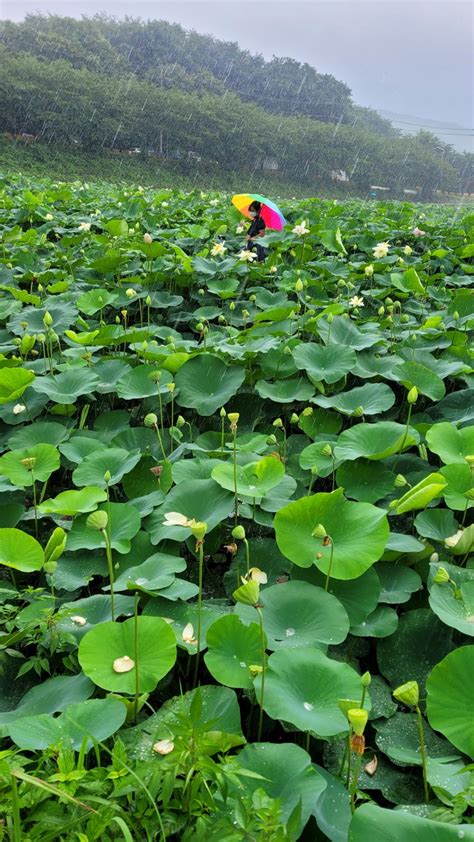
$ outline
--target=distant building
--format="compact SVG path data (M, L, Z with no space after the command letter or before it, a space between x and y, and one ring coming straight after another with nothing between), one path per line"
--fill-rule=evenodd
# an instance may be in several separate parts
M262 167L263 170L266 171L274 172L279 170L279 163L275 158L269 157L263 160Z
M341 170L331 170L330 176L333 181L345 182L349 182L349 177L346 172L347 171Z

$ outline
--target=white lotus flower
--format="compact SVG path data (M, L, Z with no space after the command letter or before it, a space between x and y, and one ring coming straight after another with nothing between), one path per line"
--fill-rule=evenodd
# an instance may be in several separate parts
M192 623L188 623L184 628L182 632L182 639L185 643L192 644L196 644L197 642L194 633L194 628Z
M83 616L77 615L71 616L71 622L72 622L79 626L83 626L86 625L87 621Z
M174 744L172 740L164 739L157 742L153 745L153 751L159 754L164 756L170 753L174 750Z
M216 243L211 250L211 255L214 256L220 256L224 255L227 249L226 248L222 243Z
M403 250L404 254L407 256L411 255L413 251L413 249L408 245L406 245Z
M278 266L274 265L270 267L269 271L272 273L276 273L277 271L277 267Z
M305 220L304 220L299 224L298 224L292 229L292 233L297 234L295 235L301 236L305 235L309 232L309 228L306 227Z
M417 227L414 227L412 231L412 233L416 236L423 236L427 233L426 232Z
M46 220L48 221L52 221L53 219L53 215L51 213L47 213L45 217Z
M14 406L12 411L14 415L18 415L26 411L26 406L22 404L19 403Z
M128 298L132 298L136 295L136 291L132 288L128 288L125 293Z
M260 584L267 584L268 578L266 573L260 569L256 567L249 568L248 578L252 581L258 582Z
M215 207L216 206L219 204L219 199L215 198L213 199L211 199L209 203L210 205Z
M91 223L89 222L81 222L79 225L79 230L86 232L89 232L91 228Z
M356 295L350 299L349 304L352 307L363 307L364 305L364 300L363 298Z
M148 244L151 244L153 241L153 239L149 233L145 233L143 237L143 241Z
M372 264L370 264L365 267L364 272L367 278L368 277L372 277L374 273L374 268Z
M383 258L387 256L390 248L389 243L384 241L377 244L373 249L373 254L375 258Z
M163 525L168 526L175 526L190 527L196 523L194 519L189 519L184 515L180 513L176 512L169 512L165 514L165 520L163 521Z
M113 671L117 673L126 673L131 671L135 666L135 662L128 656L124 656L113 661Z
M165 201L162 201L161 206L163 207L167 207L169 206L169 202Z
M463 534L464 530L460 529L453 535L445 539L445 546L450 548L454 548L460 540Z
M236 233L239 234L244 232L245 230L245 224L239 223L236 228Z
M255 254L250 250L244 249L238 254L239 259L245 261L249 262L253 262L255 259Z

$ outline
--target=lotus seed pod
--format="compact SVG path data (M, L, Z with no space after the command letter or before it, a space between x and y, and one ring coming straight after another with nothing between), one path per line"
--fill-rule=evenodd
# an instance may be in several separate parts
M413 386L409 391L407 395L407 399L408 403L412 405L415 404L418 398L418 391L416 386Z
M394 485L395 487L399 488L403 487L408 484L406 479L402 474L398 474L395 478Z
M182 428L185 424L186 423L184 418L182 415L178 415L177 419L176 420L176 425L178 429Z
M296 413L292 413L290 420L291 424L297 424L299 421L299 417Z
M450 582L450 577L448 572L445 568L441 566L436 572L435 576L433 577L433 581L437 584L444 584Z
M57 567L57 562L53 560L44 563L43 568L44 572L50 575L54 573L56 571Z
M366 671L361 677L361 683L364 688L368 688L371 684L371 675L369 671Z
M236 426L238 423L240 417L240 413L234 412L230 413L228 413L228 418L231 425Z
M327 443L328 444L325 444L321 451L321 454L326 457L332 457L333 453L333 451L331 445Z
M351 708L347 713L347 717L352 728L355 734L359 737L363 735L368 719L368 713L365 709L359 708Z
M101 531L106 530L108 523L108 516L106 512L102 510L97 510L89 515L86 520L86 526L90 529Z
M256 301L256 296L257 295L253 294L249 296L249 301L253 303L254 302Z
M208 527L207 522L202 522L196 521L191 527L191 531L197 542L202 542L207 531Z
M316 538L324 538L328 535L327 534L325 527L320 523L318 523L315 527L312 532L312 536Z
M256 677L257 676L263 672L263 667L260 665L250 665L249 668L252 677Z
M312 407L305 407L302 413L304 417L308 417L312 415L314 411Z
M244 540L246 536L246 533L244 527L240 525L237 525L232 531L232 537L236 540Z
M419 702L419 687L416 681L412 680L405 683L394 690L393 695L396 700L410 707L416 707Z
M470 455L465 456L465 460L468 464L470 467L474 467L474 455L470 454Z
M272 446L270 445L275 445L277 442L277 440L274 434L272 434L268 436L266 440L266 444Z
M33 471L37 461L36 457L28 457L21 460L21 464L29 471Z
M283 422L281 418L277 418L272 422L272 426L276 428L283 428Z
M233 592L232 596L235 601L241 604L255 607L258 603L260 590L258 582L250 580Z
M385 309L383 305L380 308L379 306L378 312L377 310L379 316L383 316L385 312Z
M147 427L152 427L156 426L158 422L158 418L156 414L154 413L149 413L145 416L144 421L144 426Z

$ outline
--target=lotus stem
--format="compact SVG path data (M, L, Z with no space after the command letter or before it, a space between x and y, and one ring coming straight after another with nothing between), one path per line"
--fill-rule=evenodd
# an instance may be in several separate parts
M201 539L197 544L199 561L198 584L199 591L198 594L197 629L196 639L197 643L197 649L195 666L193 684L193 688L195 688L197 684L200 655L201 631L202 599L203 573L204 549L204 543Z
M355 762L353 774L350 789L350 804L351 812L354 813L355 811L355 800L358 781L362 760L362 755L358 754Z
M139 665L138 642L138 591L135 591L134 610L134 649L135 671L135 691L134 714L134 722L137 723L138 715L139 693Z
M38 504L37 499L36 482L33 469L31 470L32 480L32 486L33 500L34 512L35 534L36 539L38 539L38 517L37 508Z
M250 553L249 544L247 538L243 538L243 542L245 546L246 560L246 573L249 574L250 568Z
M347 740L348 763L347 767L346 786L348 790L349 788L351 777L352 753L351 741L352 739L352 728L351 726Z
M260 626L261 647L262 663L260 698L259 706L260 704L257 738L258 743L261 739L263 726L263 708L264 702L265 680L265 654L266 650L265 641L265 636L263 618L263 614L260 607L256 605L256 609L259 616Z
M328 572L326 577L325 586L325 591L328 591L329 584L331 576L332 570L333 559L334 551L334 544L332 538L330 538L331 543L331 547L329 563Z
M112 621L115 621L115 605L114 582L114 572L112 552L111 544L108 533L106 529L102 529L101 532L105 541L107 561L111 595L111 611Z
M18 794L18 787L16 778L11 774L11 786L12 808L13 829L12 842L21 842L22 836L21 826L20 805Z
M415 709L416 713L420 746L420 751L422 762L423 782L425 803L428 803L429 799L429 794L427 776L427 761L423 728L423 722L420 708L417 704Z
M237 484L237 472L236 449L236 439L237 431L236 426L233 430L233 468L234 490L234 515L235 525L237 525L238 515L238 507Z
M163 442L157 422L154 426L155 430L157 434L157 438L159 443L163 458L164 461L166 461L166 455L164 449Z

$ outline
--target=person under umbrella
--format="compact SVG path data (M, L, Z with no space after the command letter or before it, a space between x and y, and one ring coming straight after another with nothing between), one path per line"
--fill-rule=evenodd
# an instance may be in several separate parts
M256 251L258 261L263 261L267 255L267 251L264 247L254 240L264 236L266 232L266 223L261 214L262 206L260 202L255 200L249 206L249 215L252 220L247 233L247 248L252 251Z

